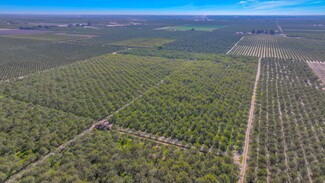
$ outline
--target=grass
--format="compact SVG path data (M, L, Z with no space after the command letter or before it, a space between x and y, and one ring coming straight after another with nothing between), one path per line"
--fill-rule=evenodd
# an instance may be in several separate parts
M218 25L182 25L180 26L171 26L170 28L170 26L157 29L155 30L161 30L178 31L212 31L218 29L223 28L226 26Z
M169 39L155 38L138 38L136 39L130 39L116 42L112 43L111 44L111 45L116 46L120 46L137 47L149 47L147 48L153 47L157 47L162 46L169 43L173 42L174 40Z

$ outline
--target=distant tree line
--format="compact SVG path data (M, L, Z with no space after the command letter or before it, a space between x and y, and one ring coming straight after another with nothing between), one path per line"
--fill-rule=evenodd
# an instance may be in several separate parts
M275 35L275 31L273 29L267 30L262 30L264 29L260 30L256 30L254 29L250 32L253 34L264 34Z

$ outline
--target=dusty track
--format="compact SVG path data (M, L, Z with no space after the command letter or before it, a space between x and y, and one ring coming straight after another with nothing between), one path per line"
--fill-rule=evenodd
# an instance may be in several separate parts
M259 58L258 62L258 66L256 76L253 93L251 101L251 107L250 105L249 115L246 132L245 139L243 155L242 162L240 170L240 177L238 182L240 183L244 183L244 179L247 166L248 153L250 138L251 127L252 125L254 114L255 102L257 87L260 75L261 62L261 58Z
M307 62L310 67L319 78L322 82L324 86L323 90L325 90L325 62L320 62L315 61L311 62Z
M243 36L230 50L227 50L229 51L225 54L229 54L238 44L242 39L244 39L245 36Z
M284 35L286 38L286 36L283 31L282 27L280 26L278 22L276 23L278 28L282 35Z

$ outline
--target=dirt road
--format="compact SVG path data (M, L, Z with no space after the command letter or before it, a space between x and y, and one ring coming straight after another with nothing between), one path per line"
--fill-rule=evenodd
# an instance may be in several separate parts
M246 132L245 139L243 155L240 173L239 183L244 183L244 179L247 166L248 152L250 139L250 135L252 123L253 121L255 104L256 92L259 79L260 75L261 63L261 58L259 58L257 71L256 76L256 78L253 93L251 101L251 107L250 105L249 115Z
M228 54L238 45L241 40L245 38L245 36L243 36L230 50L227 50L229 51L225 54Z

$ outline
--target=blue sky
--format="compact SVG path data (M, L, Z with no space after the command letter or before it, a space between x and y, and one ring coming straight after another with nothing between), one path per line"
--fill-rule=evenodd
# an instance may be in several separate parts
M0 0L0 14L17 13L46 14L153 14L192 15L325 15L325 0Z

